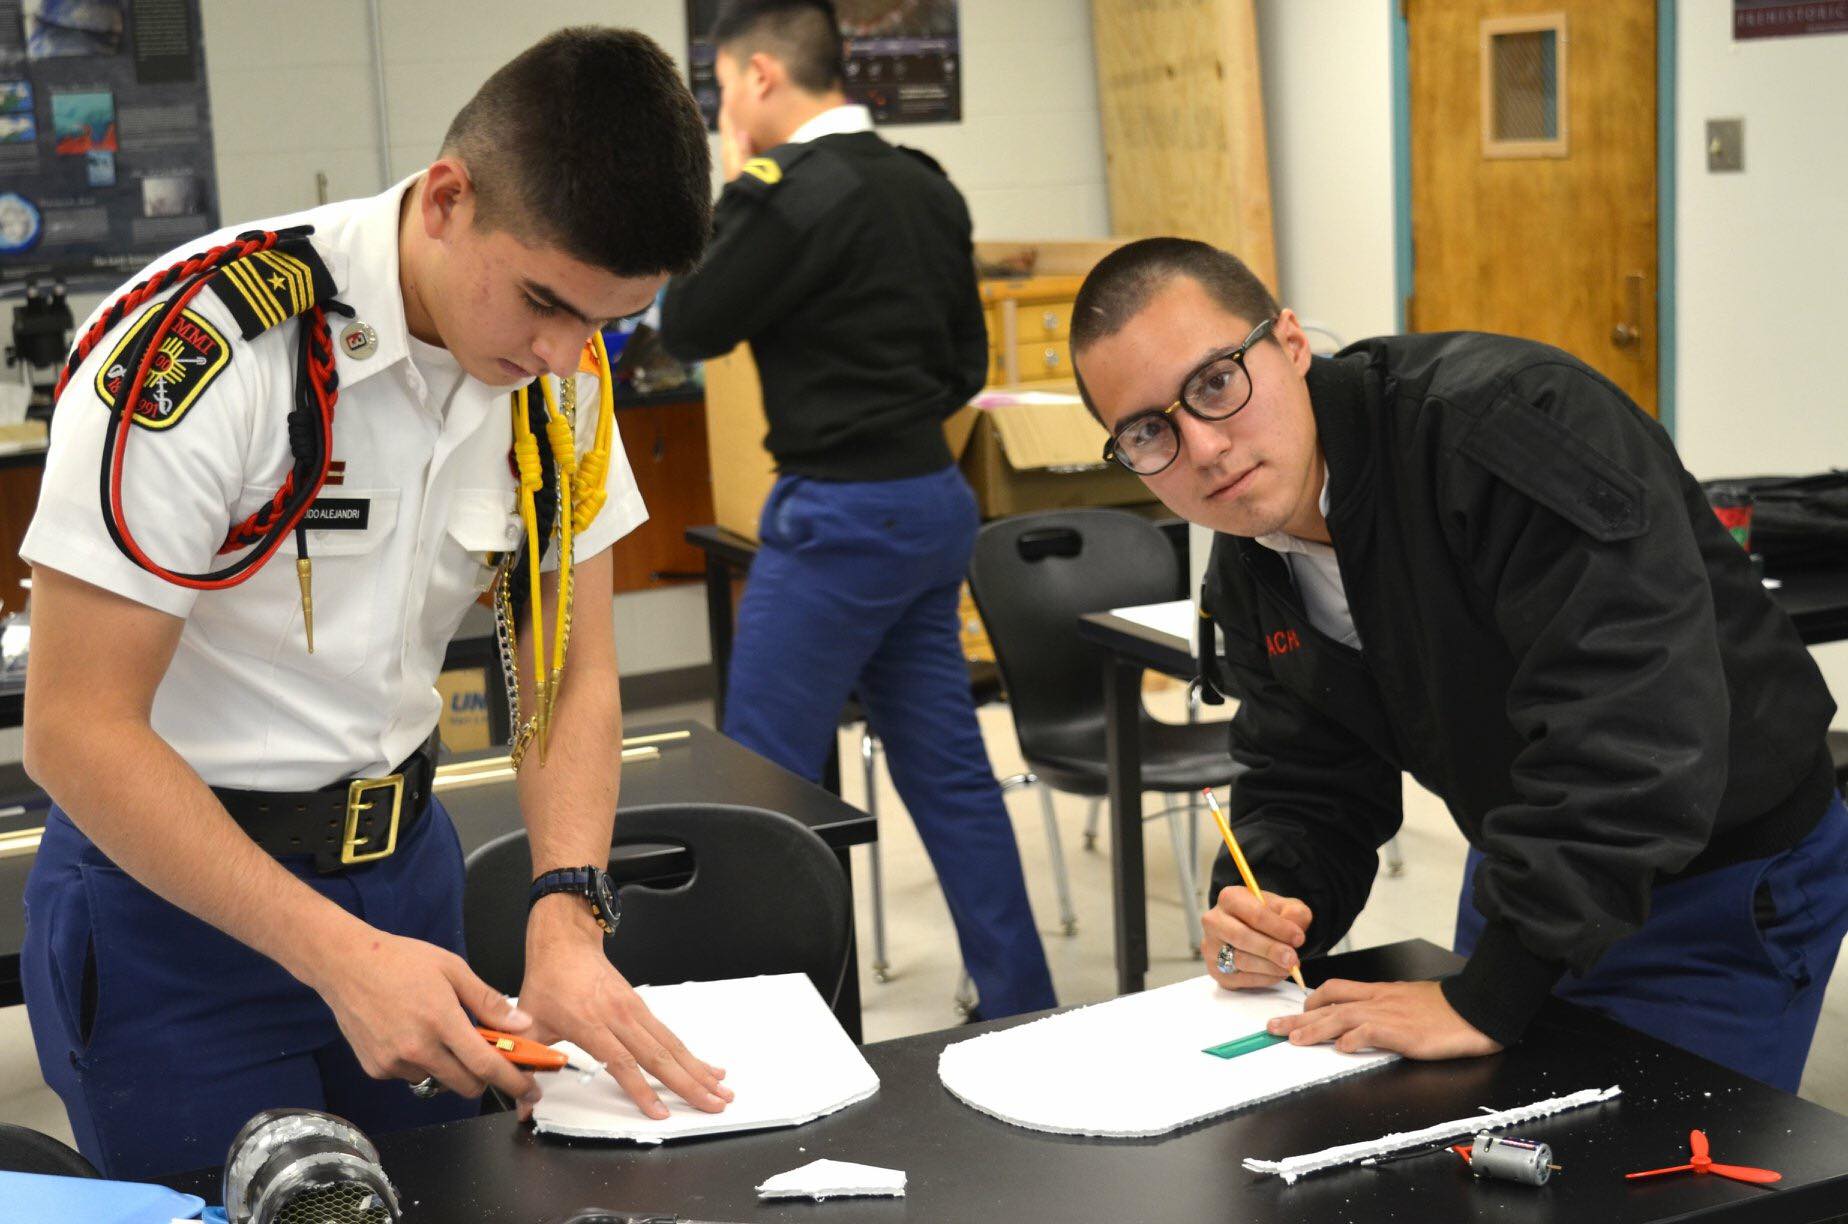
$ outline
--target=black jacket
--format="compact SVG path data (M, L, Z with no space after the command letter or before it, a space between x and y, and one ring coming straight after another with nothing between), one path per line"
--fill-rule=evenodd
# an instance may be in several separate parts
M1226 681L1242 702L1231 725L1233 754L1249 767L1232 794L1241 842L1265 888L1304 899L1316 914L1306 952L1326 950L1361 911L1377 866L1376 851L1400 826L1402 769L1445 800L1469 841L1486 855L1474 891L1488 926L1464 970L1443 984L1447 1000L1479 1031L1511 1044L1564 972L1585 969L1646 918L1656 882L1787 850L1818 822L1834 784L1823 740L1834 706L1817 667L1679 461L1667 434L1608 381L1562 351L1486 334L1377 338L1314 362L1307 379L1330 482L1328 525L1363 651L1332 642L1309 624L1281 556L1246 538L1217 537L1205 595L1226 637ZM1214 885L1237 882L1222 854Z
M986 331L974 273L970 218L963 199L934 160L863 131L776 147L727 184L717 204L714 239L698 271L671 280L662 304L662 336L668 351L685 361L717 356L748 340L759 371L769 429L766 442L781 472L845 480L897 479L940 470L952 462L940 424L983 386L987 368Z

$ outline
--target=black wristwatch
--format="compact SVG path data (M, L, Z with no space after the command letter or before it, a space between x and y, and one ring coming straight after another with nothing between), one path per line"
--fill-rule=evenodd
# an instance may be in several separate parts
M595 866L552 870L541 875L532 883L529 898L529 908L544 896L562 892L582 896L589 905L594 916L606 935L613 934L620 920L620 906L616 892L606 871Z

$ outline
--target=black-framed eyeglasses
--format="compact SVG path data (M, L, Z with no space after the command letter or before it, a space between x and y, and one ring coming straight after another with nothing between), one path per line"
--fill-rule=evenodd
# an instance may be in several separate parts
M1249 403L1253 389L1245 358L1249 350L1272 333L1277 319L1271 318L1260 322L1239 345L1211 355L1184 378L1175 402L1162 409L1152 409L1133 415L1118 425L1106 444L1102 456L1141 476L1157 474L1172 464L1180 452L1181 434L1174 413L1180 408L1201 421L1221 421L1233 416Z

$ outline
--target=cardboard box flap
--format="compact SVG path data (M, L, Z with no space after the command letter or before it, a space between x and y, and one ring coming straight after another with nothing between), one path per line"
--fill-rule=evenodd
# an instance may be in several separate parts
M991 422L1007 462L1015 471L1097 469L1104 466L1101 455L1106 439L1105 431L1090 415L1075 392L990 391L975 400Z

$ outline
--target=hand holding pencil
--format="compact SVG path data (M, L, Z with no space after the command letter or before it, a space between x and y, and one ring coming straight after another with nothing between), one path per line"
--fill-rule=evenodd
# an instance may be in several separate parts
M1226 889L1203 917L1202 957L1214 968L1214 976L1225 988L1251 988L1268 986L1287 974L1306 990L1296 949L1304 944L1312 913L1302 901L1263 893L1212 790L1204 791L1208 804L1246 889Z

